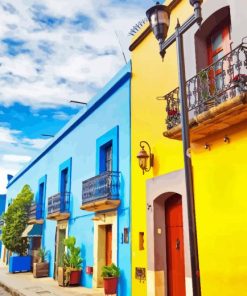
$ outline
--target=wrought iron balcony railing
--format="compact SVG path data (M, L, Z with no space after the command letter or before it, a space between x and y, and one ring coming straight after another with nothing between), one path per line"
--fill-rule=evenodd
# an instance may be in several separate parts
M82 204L93 202L98 200L107 198L112 199L117 199L119 196L119 192L120 184L119 180L120 174L119 172L114 172L108 171L101 174L91 178L82 182Z
M186 86L188 106L189 116L190 118L210 109L210 108L218 105L223 102L232 98L239 94L247 91L247 46L243 43L233 50L203 70L186 82ZM167 104L166 110L167 114L166 122L168 130L180 124L181 120L179 91L179 87L162 97L166 100Z
M34 219L36 220L43 219L43 216L42 205L38 203L33 202L31 206L29 212L29 220L33 220Z
M58 193L48 198L48 214L59 213L69 212L70 196L70 192L67 192L63 193Z

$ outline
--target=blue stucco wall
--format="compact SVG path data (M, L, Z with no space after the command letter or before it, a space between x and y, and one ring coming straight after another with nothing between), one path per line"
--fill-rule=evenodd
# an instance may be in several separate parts
M118 132L117 154L114 153L113 158L117 156L118 168L121 174L121 182L120 195L121 203L118 209L118 264L121 270L121 276L119 288L119 296L126 296L130 295L131 286L130 265L130 243L126 244L121 243L122 234L125 227L130 228L130 112L130 89L131 67L128 63L89 103L75 118L70 121L62 131L60 131L51 144L43 150L39 156L34 160L21 172L9 182L7 194L8 200L15 197L24 184L29 184L37 197L40 180L43 176L46 176L45 217L47 216L47 198L59 192L61 164L70 159L71 161L71 176L70 217L68 223L68 229L69 235L76 235L77 243L81 248L81 254L84 259L83 266L93 266L94 263L93 252L94 227L92 219L94 213L81 210L82 181L90 178L96 175L99 165L97 155L97 141L114 129ZM43 238L42 245L49 251L50 257L50 276L53 276L54 266L54 260L56 221L45 220L43 231ZM92 287L92 276L86 274L84 267L82 279L82 285L88 287Z

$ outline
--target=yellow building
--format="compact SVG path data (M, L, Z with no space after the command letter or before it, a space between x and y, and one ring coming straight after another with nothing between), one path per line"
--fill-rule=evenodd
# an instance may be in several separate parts
M247 5L245 0L204 0L202 6L203 20L201 30L195 25L184 35L184 46L186 63L187 95L189 108L191 144L191 153L193 169L201 290L203 296L234 295L247 295L245 285L247 274L247 233L246 220L247 206L245 182L247 175L247 158L245 154L247 150L247 45L241 44L246 34ZM132 295L165 296L177 296L192 295L192 289L189 240L188 233L188 221L181 135L180 114L178 99L177 57L175 44L168 49L163 62L160 57L158 44L147 25L134 38L130 47L132 55L131 113L132 167ZM178 17L181 24L194 12L187 0L165 1L171 11L171 20L168 38L174 31ZM142 175L136 156L140 150L140 141L148 142L154 155L154 166ZM149 146L142 142L147 152Z

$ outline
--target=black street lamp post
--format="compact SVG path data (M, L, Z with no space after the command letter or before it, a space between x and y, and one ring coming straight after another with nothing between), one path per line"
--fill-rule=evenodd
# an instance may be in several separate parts
M181 104L181 111L182 135L183 147L184 163L186 187L187 201L188 214L189 234L190 246L191 266L192 276L193 296L201 296L201 291L199 273L199 266L197 242L196 225L194 199L193 180L192 167L190 153L190 147L189 124L186 90L186 82L183 43L183 34L192 26L196 23L200 26L202 21L201 10L201 6L202 0L190 0L190 4L194 7L194 13L184 24L180 25L178 20L175 33L166 40L168 30L170 21L170 13L167 7L158 3L147 11L146 14L156 38L158 39L160 47L160 53L163 59L164 58L166 50L170 45L176 42L178 62L179 86L179 96Z

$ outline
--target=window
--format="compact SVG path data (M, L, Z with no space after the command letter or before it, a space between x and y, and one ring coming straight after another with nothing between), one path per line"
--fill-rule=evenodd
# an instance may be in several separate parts
M44 182L43 182L39 184L39 202L38 200L39 205L42 205L43 204L44 196L44 186L45 186Z
M212 32L208 38L208 56L209 64L211 64L215 62L221 58L226 54L229 52L230 40L229 30L229 26L228 24L224 24L217 28Z
M112 171L112 141L110 141L110 142L100 147L100 173L107 171Z
M43 217L43 210L44 200L45 184L44 182L43 182L39 184L39 194L38 199L39 197L38 204L36 206L36 218L39 219Z
M198 73L223 55L230 51L230 29L231 23L230 8L229 6L225 6L216 11L207 18L203 20L202 26L197 31L195 34L195 40L196 62L196 69Z
M97 175L107 171L113 172L111 171L117 172L118 170L118 156L119 152L118 147L118 142L119 132L118 125L101 136L96 140L96 173Z
M112 145L110 145L106 147L105 150L105 170L108 171L112 171Z
M38 196L36 202L37 200L36 207L36 218L39 219L43 218L44 216L45 207L45 203L46 187L47 175L46 175L39 179L38 186Z
M72 168L72 158L70 158L59 165L59 183L60 201L60 212L69 211L70 203L71 180Z
M215 66L209 71L210 87L210 91L213 95L216 89L217 91L221 89L223 85L223 80L224 78L222 77L223 71L223 62L221 63L222 62L217 63L224 55L228 53L230 49L229 24L225 22L224 23L212 31L208 38L208 63L209 65L215 63Z
M67 168L61 171L61 193L65 193L69 191L68 186L68 168Z

